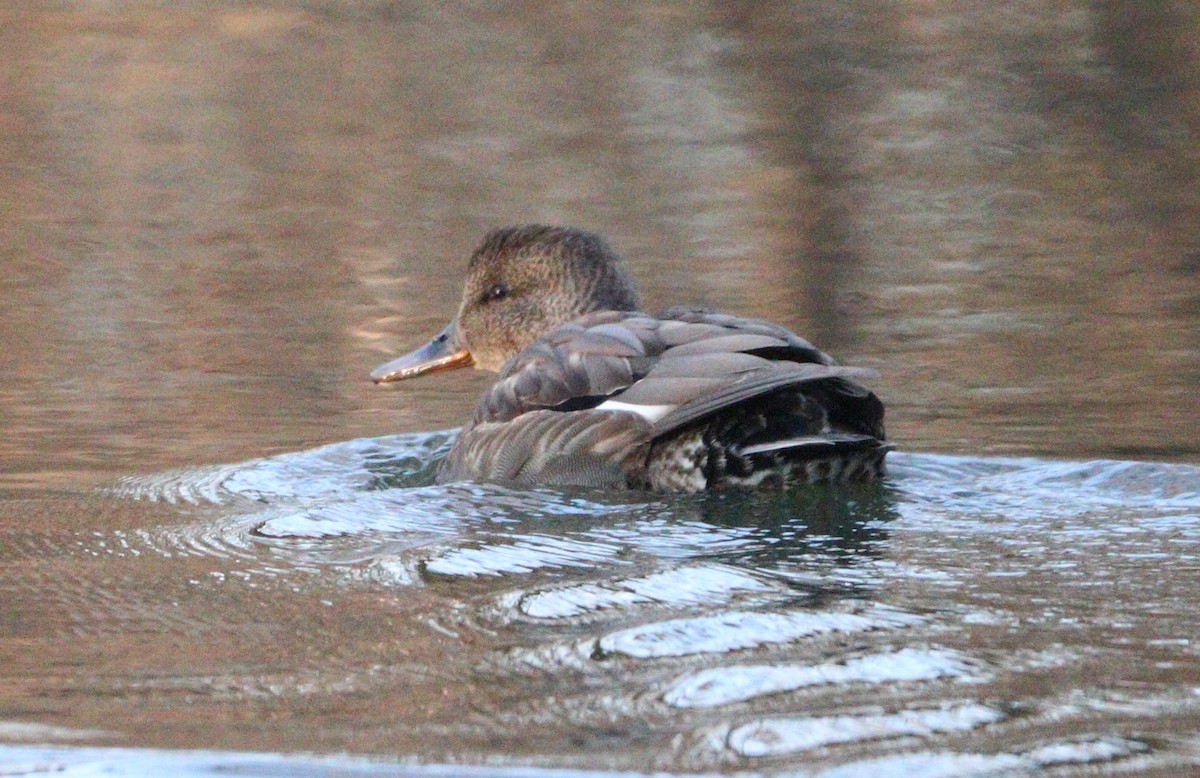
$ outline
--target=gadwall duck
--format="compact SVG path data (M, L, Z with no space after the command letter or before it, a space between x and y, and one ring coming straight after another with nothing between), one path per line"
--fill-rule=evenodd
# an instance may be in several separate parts
M882 402L853 379L875 376L871 370L839 365L808 342L785 329L766 322L692 309L672 308L657 316L641 313L637 291L617 255L601 237L579 229L530 225L493 230L470 257L459 315L427 345L378 367L370 376L378 384L469 365L499 373L437 471L437 482L471 480L534 484L631 487L680 492L882 478L886 451Z

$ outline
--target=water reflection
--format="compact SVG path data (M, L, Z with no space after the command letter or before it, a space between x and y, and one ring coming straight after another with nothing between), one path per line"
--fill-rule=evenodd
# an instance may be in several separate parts
M169 500L172 492L195 495L187 481L201 482L222 518L122 539L126 551L209 558L248 586L272 581L306 589L328 579L368 592L422 591L425 595L391 612L473 651L440 671L476 690L455 738L512 738L534 726L519 742L539 753L566 739L604 749L603 731L626 748L639 741L674 771L811 755L832 771L871 764L885 770L932 764L954 776L979 766L1019 769L1120 760L1151 753L1170 764L1174 747L1143 736L1148 722L1163 719L1162 732L1195 715L1196 703L1185 689L1160 681L1185 664L1192 645L1179 630L1199 536L1195 514L1200 475L1193 467L1112 461L1068 462L898 454L888 485L821 488L788 494L659 495L581 490L521 490L482 484L427 485L449 436L437 433L362 440L221 468L218 479L193 472L127 480L117 491L140 500ZM1154 692L1132 699L1111 686L1113 675L1131 672L1123 657L1134 646L1159 658L1135 671ZM1137 615L1117 601L1076 596L1115 579L1138 604ZM930 745L928 754L897 755L913 737ZM1159 568L1152 584L1138 572L1151 558ZM981 752L980 743L1009 743L1006 752ZM1127 734L1118 738L1092 738L1098 727ZM1049 727L1062 736L1050 743L1037 734ZM1097 679L1081 689L1081 673Z
M0 740L125 743L143 746L363 753L475 766L480 776L585 769L901 775L1110 770L1186 773L1196 765L1196 593L1200 480L1192 466L1126 460L1196 460L1195 400L1200 374L1195 132L1199 11L1178 1L985 4L765 2L577 7L547 16L529 9L313 0L296 6L31 3L0 9L0 562ZM688 498L432 485L432 467L477 397L485 376L457 375L385 393L364 380L383 355L422 338L454 308L467 252L489 226L533 220L579 224L606 234L627 257L651 307L693 303L783 322L850 362L878 367L898 454L886 488ZM283 757L4 747L0 758L86 774L131 759L146 772L320 773L327 763ZM422 774L423 768L339 760L339 772Z
M738 558L744 564L767 564L813 551L829 558L851 561L857 557L874 553L887 538L886 524L898 517L895 505L897 497L892 488L871 484L839 484L781 494L761 493L744 494L734 493L706 495L697 506L698 518L718 526L753 529L759 544L752 555Z
M35 483L242 458L389 431L442 429L462 420L480 384L466 377L391 393L372 391L361 375L399 344L415 342L454 307L465 254L489 225L537 219L580 224L608 234L629 259L651 305L704 304L789 324L851 363L879 365L894 436L916 450L1183 458L1196 453L1188 429L1198 372L1194 161L1187 129L1195 124L1194 13L1177 4L1077 3L1014 15L1009 9L783 3L725 4L621 10L619 23L587 13L540 18L489 11L462 15L419 3L399 13L385 3L285 10L230 6L207 13L133 6L118 13L25 4L3 31L6 148L5 265L0 295L10 303L0 329L10 364L0 384L6 481Z

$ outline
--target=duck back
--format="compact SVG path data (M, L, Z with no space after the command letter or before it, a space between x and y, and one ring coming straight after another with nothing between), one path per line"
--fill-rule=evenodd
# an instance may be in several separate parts
M511 359L482 399L439 470L438 481L487 480L532 484L627 486L679 491L809 483L840 480L876 480L882 477L886 451L882 402L852 379L873 376L872 370L836 365L830 357L788 330L766 322L677 307L655 317L644 313L605 311L590 314L553 330Z

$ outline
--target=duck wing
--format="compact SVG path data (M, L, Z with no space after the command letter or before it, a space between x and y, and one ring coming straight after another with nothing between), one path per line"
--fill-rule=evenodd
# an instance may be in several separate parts
M767 322L695 310L674 308L657 317L639 313L607 311L587 315L552 331L509 361L478 404L471 422L508 421L533 410L577 411L600 406L636 386L640 390L627 400L644 403L653 399L681 405L729 382L730 377L771 363L834 366L833 359L790 331ZM856 375L872 375L869 371L851 367ZM647 377L653 377L650 387L642 384ZM812 377L833 377L816 371ZM611 404L605 410L616 410L618 406ZM748 363L744 357L758 358Z
M875 372L864 368L774 360L742 352L720 352L680 356L668 352L643 378L613 398L596 406L601 410L624 410L641 415L652 423L655 437L662 436L717 412L783 389L813 382L875 377Z
M634 452L650 438L649 425L636 416L589 410L567 413L535 409L510 422L484 422L466 427L439 468L438 481L480 480L528 485L548 484L590 486L626 486L628 460L638 458Z
M786 329L765 322L677 307L657 317L639 313L605 311L580 318L546 335L508 362L496 383L485 392L473 416L438 472L441 482L468 478L528 483L615 485L639 476L652 441L712 414L786 387L825 381L831 393L870 394L848 379L874 376L873 370L835 365L830 357Z

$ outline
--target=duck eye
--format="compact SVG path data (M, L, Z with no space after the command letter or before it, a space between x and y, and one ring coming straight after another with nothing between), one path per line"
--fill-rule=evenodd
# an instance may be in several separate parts
M506 298L509 294L509 290L506 284L496 284L488 290L484 298L489 301L494 301Z

